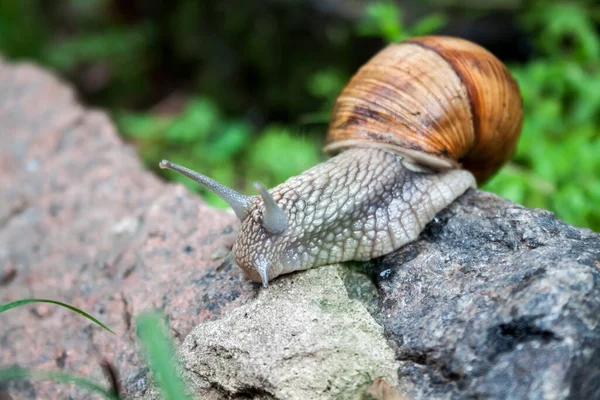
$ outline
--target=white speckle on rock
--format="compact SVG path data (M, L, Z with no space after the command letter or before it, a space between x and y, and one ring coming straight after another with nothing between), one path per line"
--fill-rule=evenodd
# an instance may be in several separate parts
M37 158L35 158L27 160L26 164L26 168L27 172L34 173L38 171L41 163L40 162Z
M118 222L111 228L110 233L115 236L132 236L136 234L140 228L141 222L138 218L129 216L125 217Z

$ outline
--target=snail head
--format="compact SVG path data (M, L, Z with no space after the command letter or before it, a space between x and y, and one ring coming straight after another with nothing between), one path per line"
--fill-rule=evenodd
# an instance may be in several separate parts
M285 252L286 245L289 241L289 226L288 219L282 209L263 185L257 182L253 186L258 192L259 196L246 196L208 177L180 165L164 160L159 163L160 168L173 170L190 178L210 190L228 203L242 223L241 231L231 253L225 258L220 268L233 264L243 269L248 277L266 287L269 280L280 274L283 268L281 255Z

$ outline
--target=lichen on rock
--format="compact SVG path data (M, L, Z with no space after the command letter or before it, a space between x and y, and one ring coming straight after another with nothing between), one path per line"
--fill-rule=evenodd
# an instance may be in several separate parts
M385 341L382 329L360 302L349 298L338 270L340 266L329 266L295 274L276 280L253 301L228 313L218 320L200 324L186 338L180 350L182 360L194 383L194 391L201 398L220 398L244 398L256 394L268 399L328 399L332 398L359 399L376 377L383 376L391 383L395 383L397 366L393 350Z

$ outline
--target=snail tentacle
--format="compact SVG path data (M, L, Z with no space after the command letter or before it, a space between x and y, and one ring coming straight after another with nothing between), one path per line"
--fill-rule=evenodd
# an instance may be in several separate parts
M170 169L180 173L190 178L210 190L228 203L228 204L233 210L238 218L242 221L246 218L249 209L254 199L253 197L244 195L208 177L180 165L170 162L166 160L162 160L159 164L160 168L165 169Z
M279 234L285 231L287 224L286 216L268 191L261 183L255 181L254 188L259 192L264 204L263 225L266 230L274 234Z

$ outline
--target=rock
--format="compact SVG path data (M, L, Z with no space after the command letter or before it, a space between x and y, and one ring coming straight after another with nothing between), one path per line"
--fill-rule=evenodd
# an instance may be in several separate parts
M135 339L135 317L145 310L160 309L169 320L174 340L178 343L200 322L216 318L227 309L246 302L255 296L259 286L245 280L237 269L215 274L220 261L210 258L216 251L232 245L238 223L233 213L209 207L179 185L165 184L143 168L132 148L124 144L105 113L84 109L78 105L71 90L52 75L30 64L14 64L0 63L0 303L34 297L63 301L92 314L115 331L117 336L111 335L74 313L52 305L32 305L0 314L0 367L14 365L72 372L107 385L100 363L104 357L115 366L127 392L145 391L150 380ZM46 382L11 382L8 393L15 399L85 399L89 394L68 385ZM6 383L0 382L0 394Z
M371 396L374 400L410 400L403 394L388 384L383 377L379 377L374 380L371 386L367 390L367 394Z
M374 292L365 278L346 266L321 268L282 277L276 281L254 301L228 313L218 320L198 325L186 339L181 349L184 366L190 373L195 393L201 393L201 398L262 398L266 399L339 398L322 390L322 384L295 381L288 375L298 370L319 370L326 367L320 360L305 368L304 360L314 360L316 346L347 348L355 346L354 331L365 310L369 310L382 327L399 363L398 384L393 393L401 398L422 399L504 398L537 399L600 398L600 369L597 362L600 350L600 236L588 230L571 227L547 211L526 209L488 193L472 190L437 216L417 241L392 254L370 262L362 268L378 288ZM331 318L320 318L317 326L310 324L310 313L323 313L314 298L329 297L327 304L344 303L332 316L355 316L342 325ZM298 319L303 332L309 335L317 328L322 334L311 334L314 341L289 342ZM344 398L363 395L367 381L362 384L338 396ZM364 311L350 311L348 296L361 299ZM384 388L391 394L392 389L374 384L369 390L384 398ZM365 367L364 355L355 355L349 365ZM381 354L389 353L376 339L368 339ZM372 369L367 375L370 380L384 373ZM323 359L337 365L331 357L340 355L329 350L331 354ZM337 374L315 373L317 377L331 377ZM316 389L303 393L295 390L307 387ZM344 282L346 290L339 290L340 282Z
M1 303L28 297L50 298L66 302L93 314L118 333L115 337L68 311L47 305L16 309L0 315L0 366L14 365L72 372L106 385L100 362L106 358L118 372L124 392L131 398L160 398L135 339L135 317L149 309L159 309L166 317L191 389L205 398L310 399L360 398L367 391L377 397L424 399L505 398L559 399L600 398L600 235L567 225L546 211L527 209L481 191L471 190L436 217L417 241L388 256L367 263L325 267L278 278L265 291L231 267L218 275L214 269L233 242L238 224L231 212L212 209L178 185L164 184L141 166L133 150L121 141L105 114L80 107L69 88L41 69L27 64L13 65L0 61L0 294ZM32 380L0 384L0 396L16 399L89 399L89 394L71 386Z
M399 367L400 387L413 399L509 398L514 399L583 399L600 398L600 261L600 236L586 229L578 229L566 224L547 211L526 209L482 191L470 191L438 216L415 243L372 263L371 270L378 287L382 306L377 315L396 351Z
M191 372L193 392L203 399L244 398L255 396L266 399L360 399L375 377L383 376L391 383L395 383L397 367L393 350L386 344L382 329L359 301L350 300L337 266L330 266L295 274L288 278L274 281L268 289L262 291L256 300L228 313L223 318L199 325L187 336L181 348L182 365Z

